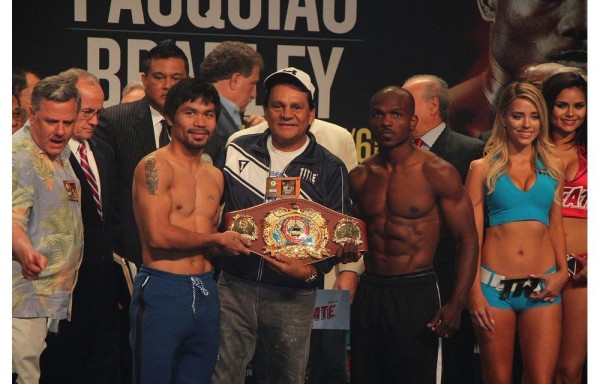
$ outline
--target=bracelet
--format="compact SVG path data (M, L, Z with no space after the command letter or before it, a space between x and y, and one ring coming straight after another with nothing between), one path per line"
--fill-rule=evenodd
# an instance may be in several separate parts
M318 275L316 268L310 265L308 265L310 272L311 270L311 275L307 278L305 279L305 283L309 284L315 281Z

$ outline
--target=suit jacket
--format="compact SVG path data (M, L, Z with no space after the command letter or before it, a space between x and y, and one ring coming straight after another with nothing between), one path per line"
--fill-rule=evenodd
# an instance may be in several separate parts
M130 103L120 104L107 108L105 117L101 119L97 128L96 136L107 142L112 147L115 157L115 167L112 171L116 173L117 214L120 219L120 226L114 232L113 249L116 253L139 266L142 261L141 243L134 216L132 204L132 185L135 168L143 157L157 149L149 104L149 100L145 97L140 100Z
M455 132L447 125L431 148L430 151L452 164L458 171L464 185L470 164L474 160L483 157L483 150L484 142L480 140Z
M482 157L484 143L480 140L457 133L450 129L447 125L430 150L432 152L453 165L459 173L464 185L470 164L474 160ZM436 251L434 258L434 267L438 275L442 303L446 303L451 295L454 285L455 275L454 268L456 249L456 245L449 231L444 226Z
M53 383L119 383L119 373L118 309L116 289L116 271L110 244L111 222L110 218L114 204L114 154L109 145L101 140L93 138L88 141L89 145L88 150L93 152L98 171L97 179L101 185L101 197L103 221L98 213L89 184L81 167L74 154L70 155L69 161L81 186L81 210L84 229L84 252L76 286L73 295L73 315L70 322L61 322L60 334L49 334L46 340L47 346L40 359L40 366L44 374L40 379L40 384Z
M215 163L223 151L228 140L231 135L240 130L238 125L234 121L232 116L222 106L215 132L204 148L204 153L210 155L214 163Z
M81 202L82 218L84 229L84 254L80 270L80 275L82 270L89 268L95 268L101 265L108 265L112 267L113 261L111 245L111 231L113 220L112 216L115 202L114 185L114 153L108 144L100 139L92 138L88 142L95 159L98 170L101 188L101 197L103 219L98 214L91 189L79 162L73 153L69 158L71 165L81 185Z

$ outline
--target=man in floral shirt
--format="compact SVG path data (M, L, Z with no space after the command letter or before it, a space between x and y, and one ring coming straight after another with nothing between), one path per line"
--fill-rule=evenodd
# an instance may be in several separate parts
M67 145L80 108L80 97L75 86L62 77L52 76L42 80L34 88L30 110L31 117L24 127L12 136L12 293L12 369L18 376L18 383L37 383L40 375L39 358L44 348L47 330L56 332L59 319L70 319L71 298L82 256L83 242L83 231L80 206L80 185L69 162L70 150Z

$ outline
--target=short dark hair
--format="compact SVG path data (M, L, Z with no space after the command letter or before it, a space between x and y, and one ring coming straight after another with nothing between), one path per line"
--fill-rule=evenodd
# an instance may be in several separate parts
M79 112L81 105L81 99L78 91L72 80L62 76L57 75L46 77L37 83L33 90L31 100L31 105L34 111L38 111L40 107L42 99L58 102L67 102L72 99L76 100L77 110Z
M369 102L369 108L372 109L374 105L378 102L381 96L389 92L393 92L399 95L408 97L409 102L409 106L411 114L414 115L415 108L415 104L414 97L410 92L403 88L399 86L395 85L391 85L383 88L377 91L371 98Z
M23 89L27 88L28 84L27 79L27 74L31 74L35 76L40 79L42 78L40 74L32 70L23 68L13 68L12 73L12 85L13 89L20 95L20 94Z
M165 115L174 120L175 114L178 108L184 103L190 101L194 101L200 98L204 104L214 103L215 109L215 113L217 120L220 114L221 106L219 94L215 87L210 83L202 79L196 78L185 78L178 82L170 88L166 97L164 111L165 109Z
M225 41L214 48L204 59L200 67L201 76L211 83L230 78L234 73L239 72L245 77L249 77L256 65L261 71L264 65L262 57L258 52L248 45L242 42L234 41Z
M186 75L189 75L189 64L188 59L184 52L177 46L173 40L168 39L160 42L148 52L148 53L142 64L142 71L145 75L149 75L148 74L152 60L157 59L179 58L183 60L185 65Z
M26 75L24 70L18 68L14 68L12 72L12 85L13 93L16 93L20 98L20 94L27 86Z
M550 119L555 102L560 92L567 88L577 88L581 90L586 98L587 100L587 82L583 76L576 72L559 72L546 79L543 84L542 94L543 94L546 104L548 112L548 118ZM582 124L577 130L573 140L575 143L581 145L587 149L587 113ZM553 128L551 123L549 123L549 130L551 135Z
M17 102L19 108L21 108L20 96L18 92L17 93L13 87L12 92L12 96L16 98Z

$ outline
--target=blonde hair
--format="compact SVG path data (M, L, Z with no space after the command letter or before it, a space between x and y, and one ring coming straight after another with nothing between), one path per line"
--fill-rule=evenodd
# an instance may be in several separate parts
M558 161L552 154L554 146L549 139L549 128L547 108L542 94L534 85L524 82L512 82L504 89L498 101L497 111L493 125L491 135L484 148L484 158L490 166L485 178L485 185L489 193L494 192L495 184L499 177L508 172L511 165L508 150L506 129L501 120L507 113L513 101L517 99L522 99L531 102L536 108L540 118L540 126L539 133L533 142L533 155L531 160L533 167L537 168L536 161L538 157L546 169L545 171L560 184L564 177L560 169ZM562 197L557 189L555 199L558 203Z

